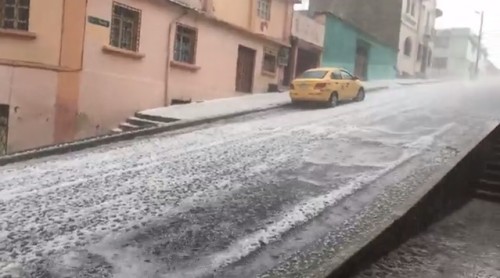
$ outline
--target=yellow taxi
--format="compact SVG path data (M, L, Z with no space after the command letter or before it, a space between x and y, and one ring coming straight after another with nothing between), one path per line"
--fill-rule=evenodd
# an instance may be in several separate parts
M365 91L362 83L357 76L353 75L344 69L338 68L314 68L306 71L300 76L293 80L290 89L290 96L293 104L304 102L320 102L332 107L336 106L338 102L348 100L363 101L365 97Z

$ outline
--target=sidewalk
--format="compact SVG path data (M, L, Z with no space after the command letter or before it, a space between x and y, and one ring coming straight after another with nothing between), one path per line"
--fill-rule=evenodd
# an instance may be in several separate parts
M264 93L247 95L236 97L206 101L181 105L176 105L151 109L140 112L135 116L157 120L162 118L172 120L189 120L215 118L226 116L235 115L266 110L289 104L290 99L287 91L282 93ZM397 80L381 80L364 82L366 92L370 92L379 90L408 85L413 85L431 82L430 80L406 79L399 79Z

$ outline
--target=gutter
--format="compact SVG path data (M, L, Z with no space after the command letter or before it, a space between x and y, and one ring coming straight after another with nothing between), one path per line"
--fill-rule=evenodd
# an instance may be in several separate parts
M165 81L164 88L164 105L167 106L169 105L168 97L169 87L169 80L171 65L170 67L172 52L172 46L174 42L174 39L172 39L172 35L174 27L177 25L178 21L186 15L188 14L188 10L184 8L183 9L182 14L181 14L174 19L169 23L168 36L167 56L166 63L166 69L164 83Z

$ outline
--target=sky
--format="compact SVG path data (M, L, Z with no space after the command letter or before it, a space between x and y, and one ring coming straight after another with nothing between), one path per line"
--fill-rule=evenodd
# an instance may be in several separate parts
M475 13L482 10L485 11L484 29L483 32L484 38L483 43L487 48L490 55L490 60L498 67L500 67L500 0L437 0L438 6L443 12L443 16L436 21L436 28L438 29L456 27L466 27L471 28L474 32L478 33L480 24L480 15ZM303 5L296 5L296 9L307 9L309 0L303 0Z

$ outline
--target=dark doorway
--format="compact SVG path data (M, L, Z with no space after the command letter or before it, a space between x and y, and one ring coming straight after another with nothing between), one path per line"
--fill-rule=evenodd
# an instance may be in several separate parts
M4 155L7 153L7 149L8 129L9 109L9 105L0 104L0 155Z
M241 92L251 93L253 90L253 84L255 63L256 51L254 50L240 45L238 48L238 53L236 75L236 91Z
M319 63L319 59L320 57L319 53L315 52L311 50L308 50L301 48L298 49L297 58L297 64L295 73L295 77L312 68L318 67Z
M369 50L369 44L363 41L359 40L357 42L356 52L355 65L354 71L355 75L362 79L363 80L367 80L368 78L368 72Z
M422 75L423 78L425 76L427 68L428 52L429 50L427 46L425 46L422 48L422 52L421 67L420 71Z

